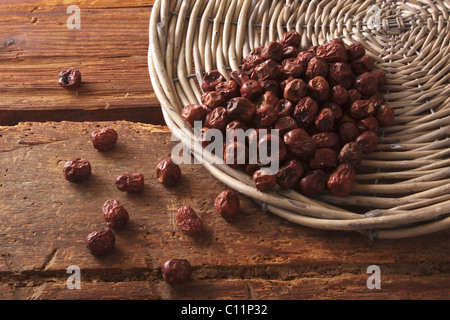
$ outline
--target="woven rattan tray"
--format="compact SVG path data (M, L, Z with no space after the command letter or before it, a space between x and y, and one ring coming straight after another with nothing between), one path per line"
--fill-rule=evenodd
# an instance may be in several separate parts
M340 197L324 194L315 198L308 198L293 190L281 190L268 193L258 192L250 176L224 165L215 164L214 156L203 157L203 165L215 177L231 188L254 199L263 209L297 224L319 229L354 231L366 234L372 238L403 238L433 233L450 227L450 83L450 24L449 19L450 3L446 1L397 2L391 1L319 1L213 0L157 0L153 7L150 21L149 70L153 88L161 104L165 120L175 137L187 145L198 145L191 129L185 125L180 115L183 105L199 103L202 92L199 84L205 71L216 69L228 78L231 71L239 68L241 59L253 48L280 39L284 32L294 29L302 35L302 45L305 49L339 36L347 44L357 41L365 46L369 55L375 59L377 68L387 72L387 83L384 87L386 100L396 111L396 122L381 133L379 149L366 157L357 169L357 182L350 196ZM202 152L196 146L191 153L199 159Z

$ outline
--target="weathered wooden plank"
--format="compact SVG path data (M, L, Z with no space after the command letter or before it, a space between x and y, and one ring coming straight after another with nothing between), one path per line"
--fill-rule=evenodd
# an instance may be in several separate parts
M148 25L153 1L142 1L138 3L130 1L80 1L76 3L81 10L81 29L68 29L66 21L72 15L66 11L70 4L58 1L18 3L2 2L0 6L0 92L2 96L0 103L0 124L12 125L22 121L54 121L69 120L74 121L97 120L126 120L162 124L163 119L159 103L152 89L147 67L148 33ZM58 73L70 67L79 68L83 77L83 85L77 92L63 90L58 84Z
M368 277L366 270L369 265L380 265L383 274L401 276L404 286L396 285L386 295L406 295L409 289L412 297L423 276L430 276L427 286L436 288L435 296L443 296L448 293L450 265L449 230L417 238L394 240L378 240L373 242L357 233L317 230L298 226L263 211L250 199L241 195L242 208L240 217L232 223L227 223L216 211L213 204L215 196L226 187L214 178L200 165L182 165L183 177L181 185L172 189L166 189L155 180L154 168L160 159L169 155L176 144L167 128L128 122L113 122L85 123L63 122L59 123L27 123L12 127L0 127L0 206L0 273L2 281L27 283L34 288L45 283L55 275L63 279L68 266L77 265L88 278L87 283L95 279L100 282L110 279L118 283L136 279L160 282L159 267L167 258L188 258L194 268L194 281L188 287L192 288L185 297L204 297L201 286L223 279L231 280L248 279L258 281L286 281L306 279L310 281L309 291L315 286L313 278L324 279L323 288L333 283L327 281L339 277L347 287L355 276L362 281ZM104 201L113 197L121 201L129 211L131 219L127 228L117 233L117 248L110 255L100 258L91 257L84 245L84 238L90 232L105 225L100 209ZM182 205L191 205L203 219L206 231L198 239L184 235L178 228L175 221L175 210ZM61 169L65 161L78 156L89 158L93 167L93 176L86 184L74 185L64 180ZM99 152L93 148L89 140L90 131L100 126L111 126L119 132L119 144L110 152ZM114 180L117 175L130 170L142 171L146 179L146 188L141 194L125 194L115 189ZM230 297L240 297L241 289L221 288L220 280L216 287L210 287L210 297L225 297L228 289ZM268 294L262 287L256 285L254 290L262 290L257 296L262 298ZM340 289L330 291L325 297L338 296ZM301 293L293 290L289 297L305 297ZM283 297L283 291L273 290L273 297ZM320 297L320 291L311 291L308 296ZM161 297L178 297L177 291ZM365 294L355 289L354 296Z

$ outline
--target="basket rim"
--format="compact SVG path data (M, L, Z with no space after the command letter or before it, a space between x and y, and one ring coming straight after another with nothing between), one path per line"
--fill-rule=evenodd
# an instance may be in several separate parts
M284 191L276 193L262 193L249 184L249 180L236 170L224 165L213 165L212 161L202 164L213 176L231 188L252 198L266 210L295 223L315 228L334 230L356 231L367 235L371 238L402 238L428 234L450 228L450 217L445 217L450 211L450 202L448 198L441 202L429 204L428 206L410 209L383 209L371 210L364 215L353 213L332 205L312 199L307 198L299 194L294 194ZM149 36L148 65L150 78L156 95L161 104L164 118L168 127L177 138L184 143L191 145L199 145L193 136L192 129L185 125L179 113L181 104L176 94L175 81L168 76L164 61L165 57L160 50L160 46L164 48L165 40L161 28L166 24L165 19L161 13L167 9L168 1L156 0L151 13L149 28ZM450 189L450 183L425 192L440 194ZM319 214L321 210L332 214L332 218ZM191 81L194 79L176 79L178 81ZM187 13L187 7L179 9ZM200 73L194 76L199 79ZM197 22L189 20L189 24ZM195 157L200 156L194 152Z

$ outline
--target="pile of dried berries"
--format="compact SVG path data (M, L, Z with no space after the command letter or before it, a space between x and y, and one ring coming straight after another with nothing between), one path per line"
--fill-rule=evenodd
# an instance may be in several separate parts
M190 126L201 120L203 128L197 137L204 147L211 143L205 136L211 128L223 131L227 129L253 129L256 133L248 136L246 143L256 138L259 147L262 142L277 141L279 146L279 169L277 173L268 172L261 163L240 162L226 163L234 168L242 168L254 178L256 188L262 191L270 191L277 185L284 189L297 188L307 196L318 195L327 188L334 195L345 196L350 193L355 181L355 167L361 163L363 155L374 151L377 147L380 126L388 126L393 123L395 115L393 109L385 103L385 99L379 90L386 80L385 73L374 68L374 60L366 54L364 46L359 43L346 44L339 38L300 52L301 36L294 30L285 33L282 39L254 49L243 59L240 70L233 70L228 81L217 69L208 72L203 76L201 105L187 105L182 112L182 118ZM226 144L226 148L236 152L235 159L248 157L248 146L240 146L235 142ZM261 129L276 129L280 135L267 134L260 136L257 132Z

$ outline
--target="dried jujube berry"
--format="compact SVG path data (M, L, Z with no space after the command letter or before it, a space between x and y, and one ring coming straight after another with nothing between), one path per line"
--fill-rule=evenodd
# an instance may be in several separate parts
M209 112L218 107L225 107L227 102L227 101L224 96L220 93L216 91L210 91L202 94L201 99L202 105L207 112Z
M171 259L166 261L165 261L161 268L161 273L164 280L169 284L179 284L183 283L187 281L191 278L192 273L192 269L191 265L189 261L185 259Z
M117 229L121 229L125 227L129 221L129 213L125 208L122 203L116 200L107 200L103 205L102 210L107 226L113 228Z
M181 116L186 124L190 127L194 127L196 121L199 121L203 123L204 120L207 112L202 106L195 104L189 104L191 105L186 105L183 109L181 113Z
M331 192L333 194L337 196L342 196L340 197L346 196L350 193L354 185L355 181L356 173L354 167L348 164L341 164L330 176L327 183L328 188Z
M90 139L92 143L94 148L100 151L104 151L112 149L116 144L118 139L118 135L116 131L114 129L110 128L101 128L103 129L98 129L93 131L90 136Z
M85 181L89 179L91 175L92 169L91 165L89 161L83 158L76 158L66 162L63 168L63 174L66 180L75 183L80 183Z
M222 192L216 197L215 202L215 206L217 210L225 220L229 221L233 221L239 213L240 209L240 202L239 198L235 192L231 190L227 190Z
M265 168L263 168L254 172L253 177L253 181L254 179L256 189L257 189L262 192L267 192L272 190L276 187L277 183L277 178L275 174L269 169Z
M203 77L202 88L204 92L213 91L214 91L217 85L222 82L225 81L225 78L219 71L215 70L211 70L213 71L206 72L204 76Z
M360 164L362 160L363 155L362 148L355 142L350 142L346 144L345 144L341 150L338 158L340 163L343 164L348 164L354 166L356 166Z
M59 83L63 88L68 89L76 89L80 87L81 86L82 78L81 73L78 69L74 68L70 68L66 70L59 73Z
M309 171L300 181L299 185L301 191L304 195L313 197L318 195L323 192L326 187L327 181L327 174L322 170L315 170L313 171Z
M228 102L226 111L227 113L227 120L237 120L246 123L250 123L253 118L256 112L256 105L248 99L241 97L237 97L232 99Z
M115 183L118 190L125 192L137 192L143 190L145 185L145 182L143 174L138 172L131 172L120 175L116 178L116 182Z
M182 175L181 169L179 165L174 162L171 158L165 158L158 163L156 167L156 176L158 181L162 184L167 187L172 187L176 185L180 182Z
M313 155L316 149L315 145L308 133L304 130L300 128L289 131L289 132L284 135L284 142L287 148L291 153L295 155L301 159L308 159L312 155Z
M252 101L256 101L263 93L263 89L260 84L260 83L255 80L248 80L241 85L240 92L242 97L248 99Z
M176 215L177 224L182 231L184 233L191 236L198 236L203 230L203 222L201 218L197 216L196 212L191 207L187 206L182 206L177 210Z
M379 124L384 127L392 125L395 119L395 112L393 108L387 105L383 104L377 110L375 116Z
M208 114L207 115L205 121L205 126L210 128L215 129L222 131L224 131L229 121L229 114L227 113L227 109L223 107L218 107L213 110Z
M362 150L365 154L374 152L377 148L378 144L378 136L375 132L371 131L366 131L362 133L355 139L355 142L360 146Z
M302 165L299 161L295 160L291 160L285 164L280 168L276 174L278 185L283 189L287 189L291 188L295 186L299 183L300 178L304 175L304 169Z
M114 232L108 228L100 229L88 234L85 240L86 245L90 253L95 256L101 256L106 254L110 252L114 249L115 245L116 239Z
M309 167L312 169L328 169L336 167L336 166L338 162L338 157L336 153L337 152L330 148L320 148L322 149L317 149L312 157L310 158L309 163Z

